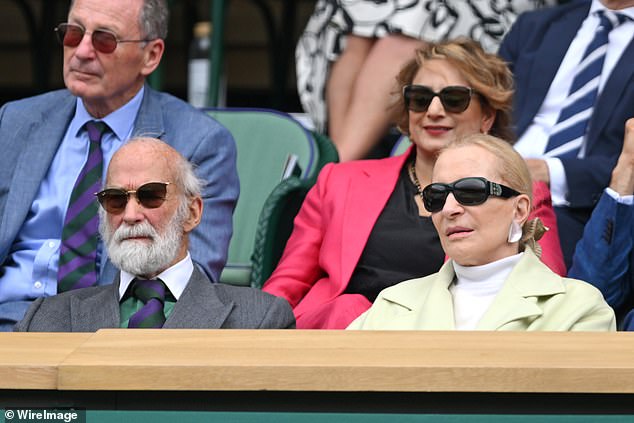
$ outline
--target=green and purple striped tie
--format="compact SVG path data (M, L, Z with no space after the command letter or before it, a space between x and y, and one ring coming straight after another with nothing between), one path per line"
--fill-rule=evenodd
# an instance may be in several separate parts
M165 322L164 305L167 288L161 280L143 280L135 279L133 282L132 292L133 296L145 304L129 318L128 328L161 328Z
M101 145L102 134L109 128L103 121L90 121L85 124L90 142L88 158L77 179L72 191L62 230L58 275L58 292L87 287L96 285L97 278L96 252L98 240L98 204L94 194L101 189L101 183L103 167L103 159Z

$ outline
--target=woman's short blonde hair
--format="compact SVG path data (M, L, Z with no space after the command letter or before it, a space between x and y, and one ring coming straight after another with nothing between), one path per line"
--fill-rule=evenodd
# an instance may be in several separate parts
M496 172L500 177L500 181L492 181L502 183L529 197L529 211L533 202L532 187L532 181L529 170L524 160L509 143L502 139L486 134L476 133L453 140L438 153L453 149L470 146L478 146L496 157ZM523 252L527 245L540 257L541 249L537 242L547 230L538 218L534 218L525 222L522 228L522 237L519 243L519 250Z
M461 37L456 39L436 43L430 42L415 51L415 57L404 65L396 78L397 87L394 93L397 98L391 109L394 121L401 132L409 135L409 112L406 106L402 95L403 87L412 83L417 73L426 61L436 59L447 60L457 69L476 93L483 107L493 110L496 116L490 133L511 143L516 139L511 127L511 118L513 87L513 76L505 62L497 55L485 52L478 42L468 38Z
M524 160L520 155L509 143L502 139L494 136L480 133L474 133L451 141L441 150L439 154L447 150L470 146L477 146L487 151L496 157L497 161L497 168L495 169L500 176L501 180L492 182L500 182L521 193L528 195L532 203L532 182L529 170Z

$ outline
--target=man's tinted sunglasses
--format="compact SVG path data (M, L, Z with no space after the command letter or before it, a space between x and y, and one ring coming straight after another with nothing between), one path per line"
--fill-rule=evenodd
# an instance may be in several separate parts
M97 198L102 207L109 213L114 214L120 214L125 210L127 203L131 194L135 195L138 202L144 207L148 209L158 208L163 204L166 199L167 189L168 182L151 182L142 185L135 190L125 190L117 188L108 188L96 193Z
M95 50L105 54L113 53L117 47L118 43L144 42L151 41L146 39L140 40L124 40L118 39L114 33L106 30L96 30L91 33L90 32L92 44ZM85 28L77 24L63 23L58 25L55 29L59 42L63 45L69 47L77 47L81 42L86 32Z

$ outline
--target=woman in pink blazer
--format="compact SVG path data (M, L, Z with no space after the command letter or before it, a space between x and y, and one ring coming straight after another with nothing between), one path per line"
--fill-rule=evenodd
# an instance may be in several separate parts
M316 184L308 194L295 220L295 226L279 264L262 290L287 299L293 308L297 321L297 328L318 328L343 329L369 307L381 290L404 280L437 272L445 259L439 240L428 213L423 207L421 189L431 182L431 171L438 151L452 139L477 132L488 133L507 140L513 139L509 124L512 99L512 75L503 61L496 56L484 52L478 43L467 38L439 43L431 43L417 51L415 56L401 71L397 77L400 95L394 109L399 128L411 138L413 146L401 156L378 160L368 160L326 165L321 172ZM533 217L539 217L550 230L539 242L543 250L542 260L555 272L564 275L565 269L548 187L542 183L534 183Z

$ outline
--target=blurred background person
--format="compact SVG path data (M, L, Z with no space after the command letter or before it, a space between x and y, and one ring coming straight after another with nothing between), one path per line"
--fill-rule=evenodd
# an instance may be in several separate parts
M519 17L501 44L499 53L508 63L514 75L516 92L513 113L518 140L515 147L527 161L533 180L543 181L549 184L556 213L566 266L570 267L575 246L582 235L584 226L608 182L622 147L625 123L634 109L634 0L579 0L557 7L526 13Z
M465 36L478 40L488 52L495 52L502 37L520 13L556 3L556 0L391 0L381 1L359 0L319 0L296 48L296 70L299 96L304 109L319 131L328 133L336 144L341 161L365 158L386 134L391 122L386 112L394 77L405 62L413 56L415 50L425 41L439 41Z

